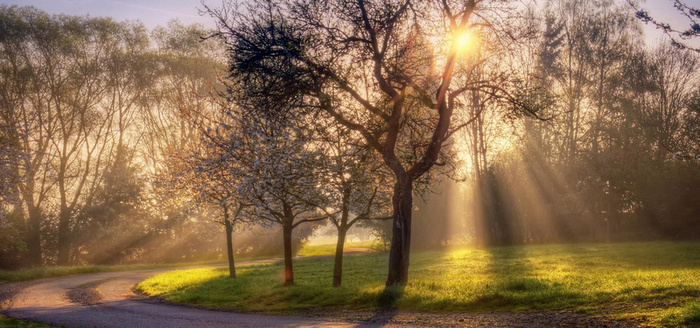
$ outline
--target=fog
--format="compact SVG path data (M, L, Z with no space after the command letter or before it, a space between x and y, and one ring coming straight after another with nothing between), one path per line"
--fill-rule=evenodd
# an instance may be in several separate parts
M583 11L574 6L584 0L553 0L520 8L517 17L495 30L477 27L472 41L450 47L447 42L460 37L430 30L420 37L402 36L390 66L394 85L366 81L375 70L348 60L355 50L338 50L346 59L335 61L324 57L337 55L303 48L348 77L338 85L328 84L334 74L316 75L300 68L297 59L266 62L226 37L201 40L213 31L175 21L149 31L142 23L76 16L52 16L33 7L0 7L0 269L55 265L155 263L226 260L228 228L236 257L282 256L289 247L294 255L305 245L335 245L340 231L349 248L357 246L388 250L399 215L410 224L412 249L556 243L603 243L639 240L683 240L700 238L700 64L698 52L663 41L646 42L641 23L624 1L602 1L600 8ZM437 148L432 148L432 128L442 117L430 98L434 94L449 98L454 119ZM395 99L384 96L386 88L402 87L400 104L407 106L395 124L382 123ZM452 55L454 85L445 91L438 67L446 63L441 51ZM341 93L349 84L362 92ZM412 211L399 203L412 198ZM409 75L422 76L411 83L404 82Z

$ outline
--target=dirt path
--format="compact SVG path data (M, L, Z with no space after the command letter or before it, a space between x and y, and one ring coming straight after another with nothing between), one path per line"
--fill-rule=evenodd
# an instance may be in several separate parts
M637 327L633 324L562 312L549 312L517 314L513 313L458 314L431 314L389 311L309 311L297 312L295 316L279 316L235 313L180 306L151 300L135 294L132 289L137 283L151 276L175 269L149 270L114 272L78 275L60 278L52 278L0 286L0 313L12 317L66 327L265 327Z

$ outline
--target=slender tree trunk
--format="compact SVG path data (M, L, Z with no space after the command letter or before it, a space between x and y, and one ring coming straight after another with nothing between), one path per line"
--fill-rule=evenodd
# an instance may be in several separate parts
M58 246L57 265L69 265L70 241L70 221L69 212L67 208L62 207L59 215L58 234Z
M333 276L333 287L340 287L342 282L342 277L343 255L344 245L346 237L347 231L350 228L345 226L340 226L338 230L338 237L335 256Z
M26 240L27 248L28 249L27 258L28 263L32 266L42 266L41 229L41 211L39 207L35 206L29 206L28 213L28 220Z
M236 278L235 266L233 249L232 240L233 225L227 217L224 221L226 234L227 251L229 270L229 276L232 278Z
M293 227L292 224L284 224L283 227L284 256L284 271L285 275L284 286L290 286L294 284L293 270L292 255L292 231Z
M398 285L405 285L408 280L408 272L410 251L412 195L412 180L408 177L399 177L397 182L394 188L393 203L394 214L393 215L392 242L390 248L390 257L388 278L386 284L387 286Z

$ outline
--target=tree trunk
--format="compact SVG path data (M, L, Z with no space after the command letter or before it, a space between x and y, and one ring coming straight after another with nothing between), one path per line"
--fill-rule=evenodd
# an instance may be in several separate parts
M57 264L62 266L69 265L70 241L70 223L69 212L67 208L62 208L59 215L58 232L58 245Z
M393 204L393 208L394 212L393 216L392 241L390 251L388 278L386 284L387 286L398 285L406 285L408 278L408 272L410 249L411 227L412 193L412 182L410 178L406 177L400 177L394 187Z
M285 275L284 286L290 286L294 284L293 270L292 257L292 232L293 226L290 224L284 224L283 227L284 256L284 271Z
M340 287L342 282L342 278L343 254L345 240L347 231L350 228L345 226L340 226L338 230L338 237L335 256L333 276L333 287Z
M42 266L41 231L41 211L39 207L33 206L29 206L28 213L28 222L26 239L27 249L28 249L27 258L28 263L32 266Z
M232 240L233 225L227 217L224 221L226 234L227 252L228 257L229 273L230 278L236 278L235 266L233 249Z

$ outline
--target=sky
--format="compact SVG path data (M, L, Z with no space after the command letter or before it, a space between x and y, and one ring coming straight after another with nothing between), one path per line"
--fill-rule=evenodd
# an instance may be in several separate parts
M159 25L165 26L169 20L176 18L186 24L199 23L208 27L214 27L213 20L206 16L200 16L197 9L202 7L200 0L0 0L0 4L25 6L23 5L33 6L50 14L87 15L94 17L111 16L117 21L132 20L141 20L149 30ZM209 4L215 5L219 1L208 1Z
M111 16L117 21L130 20L139 20L145 24L147 28L152 29L159 25L165 25L170 20L176 18L186 24L199 23L209 28L213 28L214 24L212 19L206 16L200 16L197 9L202 7L200 0L0 0L0 4L13 5L30 5L52 14L57 14L61 13L70 15ZM673 0L647 0L642 6L655 18L661 21L670 23L674 27L678 29L687 29L687 19L679 15L673 7ZM648 25L645 30L649 43L656 43L663 36L661 32ZM688 5L700 7L700 0L685 0ZM221 0L205 0L206 3L215 7Z

